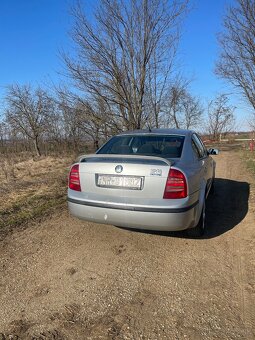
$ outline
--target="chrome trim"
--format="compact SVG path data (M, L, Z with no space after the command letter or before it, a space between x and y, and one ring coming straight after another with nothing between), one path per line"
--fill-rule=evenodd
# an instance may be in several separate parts
M152 208L140 207L124 205L107 204L95 202L81 200L75 199L69 197L67 198L68 202L69 202L81 205L96 207L100 208L113 209L124 210L142 212L166 213L182 213L190 210L196 206L199 202L199 201L194 202L192 205L186 207L180 208Z

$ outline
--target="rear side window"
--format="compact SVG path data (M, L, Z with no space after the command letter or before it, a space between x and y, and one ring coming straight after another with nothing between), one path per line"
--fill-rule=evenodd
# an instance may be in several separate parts
M156 156L166 158L180 158L182 153L183 145L185 137L177 135L157 135L150 134L146 135L134 135L116 136L109 140L96 154L120 154L137 155L141 155Z
M198 147L192 138L192 146L193 150L195 153L197 157L197 158L201 158L201 154Z
M198 158L202 158L207 156L207 153L205 148L199 137L195 134L193 134L192 139L192 147Z

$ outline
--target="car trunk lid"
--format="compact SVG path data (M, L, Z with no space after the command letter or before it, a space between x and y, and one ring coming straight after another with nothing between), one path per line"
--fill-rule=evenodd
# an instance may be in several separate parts
M111 200L117 200L117 197L122 197L142 199L155 198L159 199L163 197L164 190L169 170L173 162L163 158L151 156L117 155L89 155L81 158L79 170L80 174L81 188L82 192L87 194L92 193L100 199L100 196L107 197Z

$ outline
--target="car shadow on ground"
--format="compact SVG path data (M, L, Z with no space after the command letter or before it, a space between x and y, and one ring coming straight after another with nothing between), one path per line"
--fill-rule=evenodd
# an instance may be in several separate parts
M215 181L215 190L214 194L209 194L206 204L207 207L206 212L206 232L203 238L211 238L216 237L232 229L240 223L245 217L248 211L248 207L250 188L249 184L246 182L241 182L227 179L217 178Z
M232 229L244 219L248 211L248 205L250 188L248 182L242 182L220 178L215 178L215 187L214 194L210 193L206 202L206 231L204 235L201 239L207 239L219 236ZM170 237L191 238L185 231L177 232L165 232L133 229L129 228L124 228L126 229L142 233L153 234Z

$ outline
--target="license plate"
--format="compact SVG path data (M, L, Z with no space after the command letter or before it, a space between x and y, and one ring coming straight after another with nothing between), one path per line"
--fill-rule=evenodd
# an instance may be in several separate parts
M107 175L99 174L97 180L97 184L99 187L114 188L120 188L137 190L141 190L142 182L142 177L132 176L121 176Z

